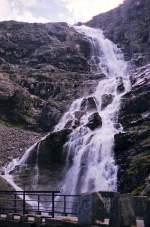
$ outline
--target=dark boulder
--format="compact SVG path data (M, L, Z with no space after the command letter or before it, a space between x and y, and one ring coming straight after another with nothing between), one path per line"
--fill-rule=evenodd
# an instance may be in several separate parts
M112 103L113 99L113 95L109 94L104 94L102 97L102 101L101 108L102 110L108 106L108 105Z
M98 112L94 112L96 113L91 114L89 118L88 119L88 123L85 125L88 127L92 130L93 130L102 126L102 120Z
M76 119L73 121L73 123L72 128L75 129L80 126L80 121Z
M85 113L84 111L75 111L74 115L77 120L80 120L81 118Z
M41 167L45 168L52 165L57 164L64 164L66 159L66 155L63 151L63 147L66 142L67 142L69 135L71 132L71 130L67 129L63 129L65 130L53 132L46 136L46 138L42 140L34 147L29 156L27 160L27 164L30 165L35 165L37 160L38 160L38 166Z
M76 128L80 126L80 122L81 118L85 113L84 111L75 111L71 119L68 120L65 126L65 128L75 129Z
M123 85L123 80L120 76L118 79L117 77L117 92L120 93L124 92L125 90L124 83Z
M68 121L65 126L64 128L67 129L75 129L80 126L80 121L76 119L72 120L68 120Z
M94 97L87 97L89 98L84 98L81 103L81 108L80 106L81 110L82 111L90 111L97 110L96 103L96 101Z
M41 113L41 115L39 121L40 128L44 130L44 131L48 131L52 130L53 126L57 124L59 120L62 115L61 111L59 109L55 103L47 102L43 107Z

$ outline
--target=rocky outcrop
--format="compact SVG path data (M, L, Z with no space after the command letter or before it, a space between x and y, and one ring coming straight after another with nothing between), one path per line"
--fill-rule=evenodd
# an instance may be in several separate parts
M132 90L123 96L119 116L119 123L121 123L125 131L115 136L115 154L117 163L119 167L118 174L118 188L120 192L131 192L135 194L139 194L144 190L146 193L148 186L145 186L145 180L148 176L150 172L150 155L149 157L150 144L150 68L149 62L150 45L150 0L125 0L123 4L116 8L108 12L96 16L86 24L89 26L100 28L104 31L105 36L118 45L123 50L126 60L130 60L133 69L134 67L135 73L131 72L131 76ZM118 77L118 85L117 89L118 93L124 92L124 87L122 82Z
M94 97L87 97L89 98L84 98L81 103L81 110L84 111L89 111L96 110L97 109L96 105L96 101Z
M23 23L11 21L6 22L0 22L0 44L1 48L0 50L1 62L4 63L6 62L10 64L17 65L26 65L29 67L40 67L40 64L48 64L47 66L52 72L58 69L69 71L75 71L82 72L88 71L88 65L86 59L89 53L88 51L89 47L86 40L72 28L71 28L65 23L32 24Z
M67 129L63 129L65 130L53 132L48 135L35 146L35 147L31 152L26 162L27 162L28 165L34 165L38 164L39 167L48 168L52 165L65 163L66 157L65 159L66 154L63 151L63 147L66 142L67 142L69 134L71 133L71 130Z
M123 82L123 78L119 77L118 79L117 77L117 91L119 94L125 91L125 88Z
M150 172L150 118L150 65L145 66L137 69L135 73L132 74L132 90L128 93L122 97L122 102L120 111L119 116L119 121L122 125L125 131L115 136L115 154L118 166L119 166L118 177L118 187L119 191L124 192L132 192L135 194L139 194L144 190L145 184L145 180L148 176Z
M62 115L67 109L74 99L78 98L83 95L89 95L93 90L99 77L90 73L90 66L88 62L90 54L90 47L89 43L85 37L74 30L65 23L32 24L11 21L7 22L0 22L0 119L13 125L19 125L24 128L36 131L51 131Z
M53 171L44 172L40 176L41 185L51 185L43 183L45 174L53 175L52 183L58 176L63 175L61 165L66 158L62 152L62 147L68 137L70 132L68 128L72 129L79 126L82 115L86 111L94 113L89 118L89 122L87 126L92 130L102 126L101 118L97 112L96 101L94 97L89 96L93 91L99 80L105 77L103 73L91 75L90 69L95 67L90 65L89 61L90 51L90 46L85 36L79 34L65 23L31 24L10 21L0 23L0 123L2 126L2 137L3 135L1 158L3 164L10 158L16 157L23 153L26 146L29 147L32 131L24 137L20 134L24 139L12 133L13 127L20 127L21 133L25 128L35 131L43 132L52 130L55 125L74 99L81 97L83 94L89 98L84 98L81 104L81 112L77 112L75 122L68 122L66 126L67 129L59 134L52 133L44 140L40 144L40 154L37 160L37 146L33 155L35 157L30 158L30 164L33 164L31 160L34 160L34 164L40 160L41 167L46 166L54 168L57 173ZM87 25L103 29L105 35L119 46L125 54L125 60L131 60L132 66L139 67L131 76L132 90L122 97L121 107L119 113L119 122L123 127L125 131L115 136L115 146L114 148L116 161L118 165L118 188L120 192L131 192L135 194L143 193L148 195L149 191L149 185L144 180L148 178L150 171L150 103L150 65L143 66L149 62L150 44L150 0L125 0L124 4L106 13L97 16L87 23ZM111 103L113 98L111 95L103 96L102 105L102 109L106 108ZM118 77L118 93L124 92L124 87L122 81ZM13 150L12 143L15 138L20 138L21 144L18 141L16 146ZM9 136L5 138L7 130L3 130L6 124L9 124L8 131ZM50 166L58 160L58 166ZM36 137L40 137L40 134L35 134L34 141ZM18 154L19 146L23 150ZM31 175L31 169L28 169ZM4 146L8 143L8 147ZM57 182L61 182L60 178Z
M132 59L136 66L144 65L144 64L149 62L150 45L150 22L149 24L150 18L150 0L125 0L123 4L116 8L106 13L95 16L92 20L87 23L88 26L97 27L102 29L107 37L120 46L125 54L126 59Z
M106 94L102 96L101 110L105 109L108 105L112 103L113 99L113 95L109 94Z
M66 166L67 158L67 154L65 151L64 146L68 139L70 134L72 131L69 129L64 129L64 130L53 132L50 133L34 145L30 151L30 152L26 157L25 162L21 165L16 167L11 173L13 176L15 181L21 188L25 187L27 191L28 190L36 190L38 187L38 190L57 190L61 187L61 183L67 170Z
M94 112L96 113L91 114L88 119L88 123L85 125L92 130L93 130L102 126L102 120L98 112Z

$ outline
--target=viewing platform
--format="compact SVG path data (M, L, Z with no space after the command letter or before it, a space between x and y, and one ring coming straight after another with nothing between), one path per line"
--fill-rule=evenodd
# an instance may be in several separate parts
M132 227L150 227L150 201L148 197L136 197L129 194L121 194L113 192L99 192L90 194L74 195L63 195L57 191L0 191L0 227L8 227L12 226L17 227L19 226L24 227L37 227L41 226L50 227L52 226L57 227L70 227L74 226L85 227Z

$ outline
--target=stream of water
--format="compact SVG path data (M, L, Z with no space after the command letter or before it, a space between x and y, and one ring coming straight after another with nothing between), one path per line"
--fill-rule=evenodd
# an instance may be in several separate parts
M94 67L95 73L104 75L104 79L100 80L94 93L88 97L83 97L73 102L69 110L64 115L60 121L55 127L55 131L64 129L68 125L72 125L74 129L69 138L64 148L67 153L66 166L67 172L62 181L62 190L63 194L74 194L98 191L117 191L117 167L115 163L113 150L114 144L114 135L122 130L121 126L118 124L117 119L121 98L126 92L130 90L130 83L128 73L128 66L123 57L121 50L109 40L105 38L102 31L98 29L90 28L85 26L75 27L78 32L84 34L90 42L91 50L91 63ZM21 159L11 162L5 169L5 179L15 187L13 180L9 181L8 175L18 165L24 164L32 150L38 144L35 144L28 150Z
M91 28L84 26L76 27L77 31L86 35L91 43L91 59L96 68L97 72L101 72L105 75L105 79L101 80L98 85L94 94L90 95L90 99L87 98L85 109L83 106L85 98L77 99L71 106L68 112L63 117L60 122L56 127L55 130L59 130L64 128L67 122L71 121L75 122L77 118L76 115L80 115L80 126L75 129L71 135L69 140L65 146L66 146L68 157L68 162L72 159L72 164L65 177L63 185L63 193L69 194L67 193L75 194L96 191L117 191L117 167L115 163L113 150L114 142L114 135L118 133L122 129L120 125L117 124L117 116L120 105L121 96L130 89L130 84L128 75L127 64L124 60L123 55L119 49L109 40L105 38L101 30ZM101 117L102 123L101 127L97 127L95 130L91 130L87 127L86 127L90 118L95 112ZM91 96L96 104L96 108L88 108L88 107ZM122 88L121 91L117 88L121 83Z

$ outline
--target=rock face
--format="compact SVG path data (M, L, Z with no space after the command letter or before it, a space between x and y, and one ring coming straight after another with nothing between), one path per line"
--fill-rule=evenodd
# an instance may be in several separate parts
M130 61L135 70L135 74L131 72L131 78L132 87L131 91L122 97L122 102L119 115L119 123L121 123L124 129L124 133L121 133L115 136L115 154L117 163L119 167L118 176L118 188L120 192L132 192L135 194L140 194L144 189L144 193L149 193L147 189L150 185L145 185L145 180L148 176L150 172L150 158L149 154L150 148L150 89L150 65L148 65L150 61L150 8L150 0L125 0L123 4L116 8L108 12L95 16L92 20L87 23L87 25L92 27L101 28L106 36L120 47L124 53L125 59ZM124 88L118 79L118 93L124 92Z
M37 131L50 131L59 120L62 115L66 110L73 100L85 94L87 95L92 92L96 85L98 78L90 73L90 66L88 62L90 54L90 45L86 38L64 23L32 24L11 21L7 22L0 22L0 118L4 121L9 122L14 125L19 125L24 128L31 129Z
M111 104L113 100L113 96L110 94L106 94L102 96L102 101L101 108L102 110L106 108L109 104Z
M88 123L85 125L88 127L92 130L93 130L102 126L102 120L98 112L94 112L96 113L91 114L89 118L88 119Z
M31 137L32 132L25 134L20 134L26 129L42 132L50 131L70 105L74 99L78 98L84 95L89 97L84 99L81 105L81 112L76 112L76 121L67 123L66 130L58 135L50 134L41 144L40 151L46 151L45 156L39 155L41 165L49 166L53 162L57 161L61 164L65 159L62 153L62 147L69 135L68 127L72 129L79 126L80 119L85 111L92 112L87 125L91 130L101 127L102 123L101 118L97 112L96 101L93 96L89 96L97 84L97 81L105 77L103 73L91 75L90 69L94 66L89 65L90 47L89 43L84 35L79 34L65 23L31 24L10 21L8 22L0 22L0 124L2 128L0 135L2 139L2 144L9 144L2 147L0 152L2 165L8 160L18 156L18 146L24 149L42 135L34 133L34 138ZM149 63L150 55L150 0L125 0L123 5L106 13L97 16L87 23L88 26L100 28L104 29L104 34L121 48L125 54L125 59L130 60L136 71L131 74L131 78L132 90L122 97L122 101L118 119L125 131L115 136L115 144L114 148L116 161L118 165L118 190L121 192L131 192L135 194L144 193L144 195L149 195L149 182L145 184L145 179L148 179L150 171L150 67ZM113 98L111 95L103 96L102 109L106 108L111 103ZM121 79L118 78L118 93L125 92ZM14 137L22 140L13 147L9 140L13 141ZM13 131L13 126L22 128L18 131ZM59 176L61 169L58 168L56 176ZM31 158L31 160L36 160L36 153L33 152L35 159ZM53 152L49 152L49 146ZM9 123L9 127L4 126ZM43 177L44 173L41 178L42 183Z
M146 66L138 68L135 73L132 74L132 90L128 93L122 97L122 102L120 111L119 116L119 121L124 128L124 133L121 133L115 136L115 153L118 166L119 164L118 179L118 187L119 191L124 192L133 192L134 194L138 194L144 190L145 184L145 180L148 176L150 172L150 118L150 65L146 65Z
M24 187L28 190L36 190L38 187L38 190L54 190L59 189L63 178L66 171L67 170L65 165L67 154L63 148L65 143L67 142L69 135L72 131L69 129L65 129L63 130L49 133L48 135L36 144L33 147L31 151L27 157L26 161L23 166L16 167L11 173L13 176L15 181L20 187Z
M123 80L120 76L120 78L117 78L117 92L120 93L124 92L125 90L123 82Z
M96 110L97 109L96 104L95 98L93 97L87 97L89 98L84 98L81 104L81 110L84 111L89 111Z
M123 4L116 8L106 13L95 16L92 20L87 23L88 26L97 27L103 29L106 36L110 39L117 44L119 44L126 56L126 59L133 59L133 62L138 66L143 65L149 61L150 45L150 22L149 24L150 18L150 0L125 0Z
M31 153L27 160L27 163L30 165L35 165L37 160L38 160L38 165L39 167L48 168L52 165L65 163L66 157L65 159L65 154L63 151L63 146L67 141L68 137L71 132L71 130L67 129L64 130L50 133L45 139L44 139L40 142L39 142ZM35 157L39 156L38 157L38 158Z

